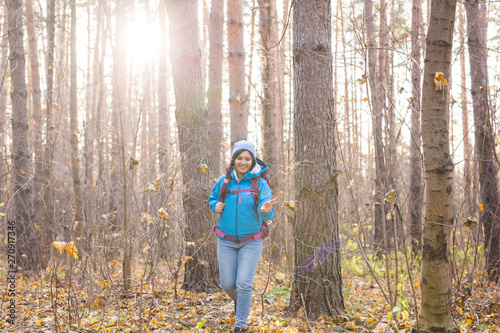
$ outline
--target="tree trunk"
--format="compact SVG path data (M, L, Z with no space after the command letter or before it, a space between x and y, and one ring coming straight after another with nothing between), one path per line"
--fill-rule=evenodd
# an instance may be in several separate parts
M463 187L465 206L465 219L473 214L473 203L474 199L473 194L473 180L474 178L472 166L472 147L470 142L469 129L469 114L467 92L465 61L465 47L460 47L461 88L461 98L462 120L462 127L464 163ZM461 45L465 45L466 31L466 23L463 11L464 11L464 4L459 4L459 15L460 25L459 23L460 41Z
M73 229L75 242L77 249L81 248L84 224L84 220L81 183L80 178L79 164L80 160L78 152L78 135L79 137L78 122L77 95L77 69L76 46L76 5L74 1L70 2L71 14L71 43L70 84L70 134L71 156L71 169L73 188L74 211L75 211L73 219L74 223Z
M221 105L222 99L222 76L223 54L223 39L224 17L224 0L212 0L211 6L209 28L209 81L207 95L208 123L208 133L210 145L211 164L209 167L213 175L219 175L221 171L221 143L223 136L222 130L223 126L222 121Z
M432 0L430 20L426 42L426 53L424 63L424 72L422 93L421 126L422 135L425 189L423 244L422 258L421 307L419 315L419 332L458 332L451 317L451 291L450 236L454 220L452 194L453 172L454 166L450 156L448 126L449 120L448 99L449 91L448 86L444 84L440 87L434 83L435 77L443 73L445 79L449 78L452 47L456 0Z
M412 0L411 46L411 65L412 85L411 110L410 165L411 169L410 182L409 204L411 244L412 250L415 254L420 252L422 248L421 238L422 236L422 202L423 198L422 169L421 141L420 128L420 108L421 86L421 55L420 32L422 13L421 0Z
M278 40L277 36L278 32L276 4L276 0L258 0L259 5L260 21L259 27L262 46L261 62L263 67L261 70L262 76L262 130L263 142L262 157L266 162L270 171L270 186L273 193L278 192L281 181L280 158L280 153L283 146L278 144L283 141L282 130L281 112L279 108L278 98L279 94L277 78L278 62L279 55L277 46ZM273 228L273 242L269 243L271 247L269 260L276 264L280 264L284 237L281 227ZM282 214L279 213L280 207L275 207L277 217Z
M247 102L247 97L245 88L245 56L243 26L243 17L242 0L232 0L227 2L228 30L228 53L229 75L229 100L231 120L231 147L238 141L247 139L247 125L248 121Z
M365 13L367 45L368 79L371 96L371 106L372 122L375 157L376 176L375 183L375 198L374 208L375 212L374 229L374 245L376 249L384 248L387 241L387 228L385 209L383 201L387 187L384 146L382 132L382 126L383 112L380 97L381 92L380 81L377 77L376 68L376 63L377 55L375 37L375 31L373 19L373 5L372 0L365 0Z
M54 215L52 188L52 165L53 157L54 137L53 133L54 129L52 116L53 106L53 98L54 92L53 88L54 74L54 56L55 46L54 42L55 36L55 0L47 0L47 22L46 26L47 32L46 70L47 68L46 81L47 86L46 93L45 126L45 135L44 160L42 177L43 181L43 202L45 209L45 213L43 219L41 249L42 256L41 261L42 269L46 268L49 260L50 246L53 236L53 213Z
M211 222L211 213L206 201L211 191L211 183L210 170L205 174L200 167L203 163L209 165L208 134L206 124L208 117L204 102L204 96L201 71L201 53L198 42L198 31L197 0L167 0L171 44L170 51L176 106L175 114L178 127L179 147L184 189L183 205L186 218L183 235L187 245L186 254L189 258L185 264L183 288L187 290L193 290L203 292L215 290L219 282L218 268Z
M123 219L121 227L122 231L123 249L122 276L124 288L127 291L131 285L131 256L132 246L130 238L130 229L128 212L127 179L125 156L126 152L125 141L126 135L123 117L127 110L127 81L126 56L124 55L126 48L127 9L128 3L126 0L116 0L115 42L113 52L113 117L114 136L112 152L112 158L114 162L111 179L115 192L112 196L112 212L115 216L115 223L118 223L119 216ZM120 182L119 175L122 177Z
M2 76L0 79L0 151L0 189L5 189L8 185L8 172L7 164L8 166L6 147L7 127L8 120L7 119L7 100L6 77ZM1 45L8 46L8 24L6 4L5 1L3 5L4 13L4 17L1 27L2 36L1 41ZM1 57L0 68L7 69L8 63L9 52L9 47L1 47ZM0 191L0 203L6 201L6 195L5 191Z
M304 305L307 317L314 319L324 315L330 316L343 313L344 307L340 261L338 219L338 189L336 177L339 173L336 163L335 118L332 77L331 33L331 3L327 0L321 1L296 1L293 13L294 31L293 51L294 57L294 94L295 176L295 190L296 198L300 205L295 217L293 234L295 239L295 269L289 310L293 315Z
M32 109L33 125L31 133L35 164L33 181L34 211L35 217L38 219L42 217L43 207L42 202L38 200L41 196L42 188L43 156L42 133L42 123L41 92L39 68L37 39L34 14L33 9L33 0L27 0L25 3L26 13L29 54L29 58L31 81L31 85L33 104Z
M159 169L162 174L167 175L168 171L169 158L168 155L170 143L170 132L169 128L170 116L168 98L169 88L168 84L167 61L167 41L166 6L165 1L160 1L159 8L159 24L160 28L159 39L158 87L158 147Z
M498 217L500 210L497 173L498 167L495 151L495 140L492 125L492 117L490 113L488 80L486 22L482 13L486 6L480 6L479 0L467 0L466 5L469 55L471 74L471 91L473 104L475 135L475 146L476 158L479 162L479 168L480 200L483 205L484 209L479 215L484 227L486 258L486 267L490 280L497 281L500 276L500 223Z
M274 128L276 125L276 83L276 60L273 53L276 42L276 31L271 30L273 27L272 20L275 20L276 13L274 0L258 0L260 17L260 22L259 27L262 46L262 56L261 56L263 67L261 71L262 75L262 121L263 145L262 156L265 160L272 174L276 169L277 154L274 150L274 142L276 141ZM272 185L271 190L276 190L276 184Z
M39 268L39 256L38 241L36 237L33 212L33 196L31 190L31 179L33 174L31 158L28 141L29 135L29 123L27 111L27 92L25 80L25 54L23 44L23 27L22 0L7 0L7 5L10 57L11 92L12 106L12 160L13 166L12 171L15 177L14 190L15 220L17 261L19 266L26 270L35 270Z

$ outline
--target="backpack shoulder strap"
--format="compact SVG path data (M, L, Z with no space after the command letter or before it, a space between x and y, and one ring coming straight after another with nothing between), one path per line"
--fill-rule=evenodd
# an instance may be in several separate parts
M218 200L224 203L225 202L225 198L227 194L227 190L225 191L220 190ZM226 175L224 179L223 186L227 184L226 189L228 185L229 187L229 182L232 180ZM222 190L222 187L221 188Z

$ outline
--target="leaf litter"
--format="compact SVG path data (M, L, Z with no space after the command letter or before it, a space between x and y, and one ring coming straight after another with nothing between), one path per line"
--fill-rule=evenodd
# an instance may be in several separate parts
M121 288L121 265L112 260L106 269L96 269L92 274L85 270L81 263L68 256L58 267L49 269L37 278L17 275L16 286L16 325L11 325L5 321L8 302L5 270L0 272L0 287L3 292L0 325L1 332L191 332L231 332L235 322L233 301L223 292L205 293L177 290L177 299L174 293L174 281L165 263L158 264L155 281L143 279L142 289L140 284L144 263L140 261L139 268L133 271L134 279L133 287L126 294ZM390 332L410 333L415 325L414 305L409 294L409 281L402 281L400 286L392 286L399 291L397 306L391 309L371 275L358 269L343 267L343 289L346 313L340 316L322 317L315 321L309 320L304 310L293 316L287 316L287 310L291 287L291 277L281 270L270 270L262 260L255 277L253 306L248 321L247 329L251 332ZM475 281L473 285L465 283L458 289L455 282L453 312L453 318L461 332L482 332L487 333L500 331L500 288L497 284ZM419 277L412 282L419 289ZM0 262L5 263L6 257L0 257Z

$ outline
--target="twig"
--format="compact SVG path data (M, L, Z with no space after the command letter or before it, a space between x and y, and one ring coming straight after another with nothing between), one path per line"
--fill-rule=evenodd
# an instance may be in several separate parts
M269 266L267 278L266 284L264 289L262 293L260 294L261 298L261 318L265 317L264 316L264 295L266 291L269 284L270 276L271 266L271 262L269 262Z
M315 333L315 331L312 327L310 322L308 318L306 306L303 296L302 292L301 294L301 299L303 304L305 317L310 330L314 333Z

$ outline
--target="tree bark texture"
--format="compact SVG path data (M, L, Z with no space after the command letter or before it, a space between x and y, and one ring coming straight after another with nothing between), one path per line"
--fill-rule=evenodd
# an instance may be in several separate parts
M211 212L206 202L211 190L211 182L210 171L204 174L200 167L203 163L209 165L209 156L207 125L207 109L205 108L201 69L201 52L198 42L198 31L197 0L167 0L167 6L171 41L170 54L176 102L176 109L175 114L178 127L179 149L181 156L181 165L185 192L183 202L186 220L183 235L187 245L186 254L190 259L185 263L185 269L183 289L203 292L217 289L219 281L218 268L211 222Z
M28 143L29 133L29 123L27 111L27 92L25 80L25 55L23 43L23 29L22 0L7 0L7 6L9 39L10 51L11 98L12 102L12 157L14 180L14 196L16 231L16 246L18 265L27 270L34 270L39 268L39 251L33 216L33 197L31 185L33 174L31 156Z
M423 146L425 188L424 193L424 214L421 293L421 309L419 315L420 332L459 332L451 317L451 293L450 236L454 221L453 200L452 202L453 164L450 153L448 96L449 92L448 86L443 84L440 89L434 82L436 74L443 73L445 79L449 78L456 4L456 0L432 0L430 15L430 22L427 35L422 94L421 119L422 142Z
M422 0L412 0L412 7L411 40L411 68L412 86L411 109L410 166L411 168L409 202L410 228L412 250L415 254L420 252L422 245L422 218L423 196L422 165L420 121L421 78L422 73L421 68L421 45L420 32L422 13Z
M500 276L500 206L498 190L498 179L496 174L498 170L497 158L495 152L495 139L492 124L492 117L490 113L487 58L486 22L481 11L487 9L481 8L478 0L467 0L466 5L469 55L471 74L471 92L473 104L475 135L475 148L476 158L479 162L479 170L480 200L485 209L479 214L484 227L486 258L486 269L491 280L497 281Z
M340 261L338 219L338 194L335 131L335 115L333 95L331 42L331 1L300 1L295 3L293 14L294 30L293 48L294 60L294 94L295 176L295 196L300 205L295 217L293 231L295 242L295 269L289 311L293 314L304 306L308 317L314 320L320 316L344 313L344 307Z
M208 133L210 145L211 164L209 168L214 175L219 175L221 171L221 143L223 136L222 130L223 126L222 121L221 105L222 101L222 82L223 48L224 16L224 0L213 0L211 4L209 27L209 71L208 75L209 79L207 94L208 124Z
M243 8L242 0L232 0L227 2L228 30L228 54L229 76L229 99L231 122L231 147L238 141L247 139L247 126L248 122L247 101L247 97L245 88L245 59L243 17Z

